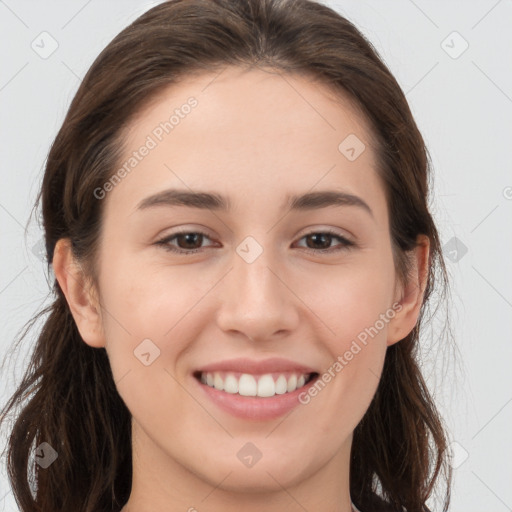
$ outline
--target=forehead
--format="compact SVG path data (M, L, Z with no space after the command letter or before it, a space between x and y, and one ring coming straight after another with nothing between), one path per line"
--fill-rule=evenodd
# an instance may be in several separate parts
M276 204L282 204L281 196L322 188L342 188L347 192L383 195L376 170L375 153L369 127L364 117L347 96L306 77L256 69L246 70L235 67L226 67L219 72L198 74L184 78L159 93L132 121L125 135L125 152L123 164L144 146L150 147L143 158L139 157L130 170L128 179L124 179L112 195L129 194L133 203L144 194L153 193L166 187L176 187L202 190L209 189L230 195L234 191L246 198L275 199Z

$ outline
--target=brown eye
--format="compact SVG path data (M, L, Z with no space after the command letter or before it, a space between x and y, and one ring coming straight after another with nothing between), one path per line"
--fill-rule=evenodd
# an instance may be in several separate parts
M172 234L156 242L157 245L163 246L165 250L179 254L190 255L202 251L205 247L202 245L205 239L211 239L206 233L189 231L185 231ZM332 253L355 246L355 243L349 240L343 236L333 231L324 231L312 232L302 237L301 240L306 240L306 245L305 250L314 253ZM338 245L333 247L332 243L338 240Z
M202 244L205 238L209 240L209 236L204 232L182 231L177 233L172 234L156 242L156 245L164 246L162 247L168 251L187 255L196 253L202 250Z
M316 253L324 253L328 252L331 253L346 249L355 246L355 243L349 240L343 236L333 231L328 230L324 231L312 232L303 236L301 240L306 239L306 250ZM331 243L337 240L339 242L338 246L332 247Z
M332 235L327 234L323 233L315 233L306 236L307 242L311 241L311 246L309 243L307 248L318 249L328 249L330 246L333 238Z
M175 236L178 243L178 246L182 249L192 249L199 248L203 239L203 235L199 233L186 233L184 234L180 234ZM195 246L199 244L199 247L195 247Z

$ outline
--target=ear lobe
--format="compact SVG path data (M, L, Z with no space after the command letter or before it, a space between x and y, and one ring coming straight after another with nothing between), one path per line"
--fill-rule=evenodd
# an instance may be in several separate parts
M399 288L398 295L395 299L400 304L401 308L397 312L395 316L388 324L388 334L387 345L389 346L403 339L410 333L417 323L422 304L428 277L429 267L429 262L430 240L426 235L419 235L417 239L417 246L411 251L412 265L406 285Z
M101 308L94 289L89 283L79 263L74 257L69 239L59 239L56 245L52 263L55 276L66 298L69 307L81 336L85 343L96 348L105 347L105 342L101 319Z

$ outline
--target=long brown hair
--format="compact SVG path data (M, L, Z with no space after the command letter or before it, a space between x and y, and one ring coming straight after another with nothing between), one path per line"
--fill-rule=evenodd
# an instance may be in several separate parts
M300 73L346 95L368 120L376 142L376 155L389 209L391 238L398 277L406 281L410 254L420 233L431 239L428 280L418 323L407 337L387 349L381 381L369 409L354 432L350 473L350 492L355 505L364 512L380 509L413 512L426 511L426 503L444 475L444 511L449 507L451 472L447 459L447 439L444 426L417 364L417 349L423 317L435 284L446 290L448 279L436 227L427 205L432 176L430 158L402 90L369 41L349 21L325 5L309 0L169 0L149 10L115 37L94 62L82 82L50 150L36 208L41 202L48 263L50 267L57 240L69 237L74 253L92 277L103 205L92 193L113 175L122 155L124 129L139 111L164 88L197 72L219 70L228 65L266 67L285 73ZM92 348L82 341L59 283L53 282L54 302L37 316L45 321L20 385L3 409L0 422L19 407L8 443L7 471L21 512L80 512L119 511L126 502L131 490L131 415L116 390L105 349ZM34 462L33 449L46 441L58 452L58 460L44 471Z

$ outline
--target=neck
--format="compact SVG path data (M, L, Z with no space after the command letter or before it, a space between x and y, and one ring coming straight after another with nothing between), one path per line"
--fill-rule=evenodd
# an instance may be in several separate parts
M285 471L262 465L263 459L249 470L244 470L237 459L233 457L233 467L215 474L203 473L186 466L156 445L133 421L132 428L133 477L130 498L121 512L201 512L206 509L210 512L259 512L281 512L285 509L289 512L299 512L322 509L331 512L353 512L349 490L349 468L352 437L348 439L335 454L321 468L306 468L292 479ZM244 479L245 472L248 478Z

